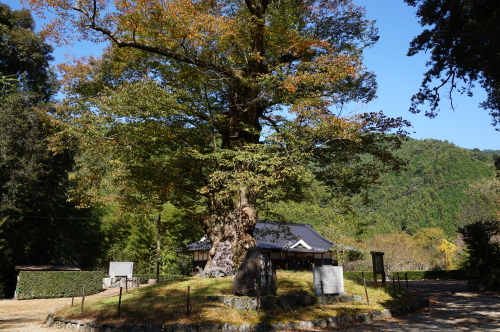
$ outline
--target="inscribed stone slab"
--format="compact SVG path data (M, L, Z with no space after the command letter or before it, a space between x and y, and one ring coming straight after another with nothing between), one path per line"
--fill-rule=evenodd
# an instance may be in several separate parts
M110 262L109 269L109 273L110 277L121 276L126 276L130 278L132 277L133 271L133 262Z

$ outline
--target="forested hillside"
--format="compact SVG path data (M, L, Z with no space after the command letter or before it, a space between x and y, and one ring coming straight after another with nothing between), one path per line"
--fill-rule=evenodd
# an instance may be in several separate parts
M462 204L469 200L463 190L471 183L495 176L494 160L500 152L489 150L485 152L460 148L448 142L430 139L422 140L409 139L397 153L408 163L406 169L399 174L389 173L381 176L379 188L371 188L368 194L369 202L365 205L360 196L354 197L351 202L353 211L337 199L329 198L327 189L316 184L311 187L310 196L304 203L293 203L283 202L269 206L265 217L272 217L271 211L287 221L311 223L325 235L334 240L350 238L370 238L377 234L384 234L399 231L404 231L413 236L420 228L441 228L450 240L456 236L456 218Z
M369 196L372 202L366 206L355 204L361 222L368 226L366 235L370 235L398 231L405 231L412 235L421 228L430 227L437 227L443 229L448 237L456 236L456 218L462 204L466 202L467 198L464 191L470 183L495 176L494 161L496 154L491 151L487 154L476 149L472 150L460 148L445 141L427 139L425 140L410 140L404 144L398 154L408 162L407 170L398 175L391 173L384 175L381 180L382 184L380 188L372 189Z

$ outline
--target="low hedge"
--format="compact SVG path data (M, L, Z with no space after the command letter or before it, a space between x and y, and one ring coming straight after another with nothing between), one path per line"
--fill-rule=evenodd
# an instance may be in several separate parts
M373 272L363 271L365 272L357 271L344 271L343 274L344 278L347 279L355 281L362 281L363 279L363 275L366 280L373 280ZM381 276L379 273L378 278L381 278Z
M398 271L393 273L393 277L397 278L397 274L399 273L399 278L404 279L406 273L409 280L421 280L425 279L440 280L468 280L469 278L466 270L441 270L439 271Z
M147 284L150 278L151 279L156 279L156 274L134 274L133 277L137 277L140 279L139 283L142 284ZM178 275L160 275L159 278L160 280L158 281L159 283L169 281L180 279L185 277L186 276Z
M406 278L404 274L407 274L408 280L421 280L425 279L442 280L468 280L469 278L466 270L443 270L439 271L399 271L393 272L392 276L387 275L387 277L393 277L397 279L397 275L399 272L399 277L401 280ZM358 281L363 281L363 274L365 279L370 281L373 280L373 272L361 272L355 271L357 272L348 271L350 272L344 272L344 278L351 280ZM378 278L382 278L380 274L378 274Z
M85 285L85 295L91 295L101 292L102 288L102 280L104 276L101 271L20 271L16 290L18 299L35 299L54 298L71 297L73 294L73 290L75 290L75 296L82 296L83 292L83 288Z

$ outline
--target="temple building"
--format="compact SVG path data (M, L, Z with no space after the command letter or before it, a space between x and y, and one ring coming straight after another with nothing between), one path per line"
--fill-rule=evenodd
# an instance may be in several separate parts
M331 242L315 231L310 224L302 223L286 223L264 220L259 220L256 225L254 233L257 242L257 246L263 249L266 254L270 257L276 269L295 270L311 270L313 266L334 265L338 265L336 257L336 252L346 250L355 250L354 248L345 246ZM181 251L193 254L193 273L199 272L199 268L204 268L207 262L212 246L210 241L206 236L199 241L188 245Z

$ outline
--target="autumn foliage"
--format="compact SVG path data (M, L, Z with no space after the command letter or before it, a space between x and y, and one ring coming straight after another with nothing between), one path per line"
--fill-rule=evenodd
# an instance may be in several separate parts
M352 195L377 182L380 172L401 168L403 163L391 153L401 145L399 136L385 133L403 134L404 120L387 118L381 113L370 114L348 113L349 106L368 102L375 97L376 79L362 64L362 51L378 39L372 22L364 19L364 10L347 0L223 1L149 0L130 1L80 0L26 0L38 14L54 13L45 31L51 39L62 44L86 40L108 43L102 58L90 57L62 65L64 90L67 97L60 109L59 119L68 125L67 130L54 139L54 147L72 143L79 152L79 170L74 176L79 185L73 196L82 202L108 199L119 200L128 207L139 206L151 210L168 201L191 209L199 218L214 247L229 237L237 264L249 246L254 245L253 230L258 217L257 200L300 199L304 187L315 177L330 185L333 196Z

